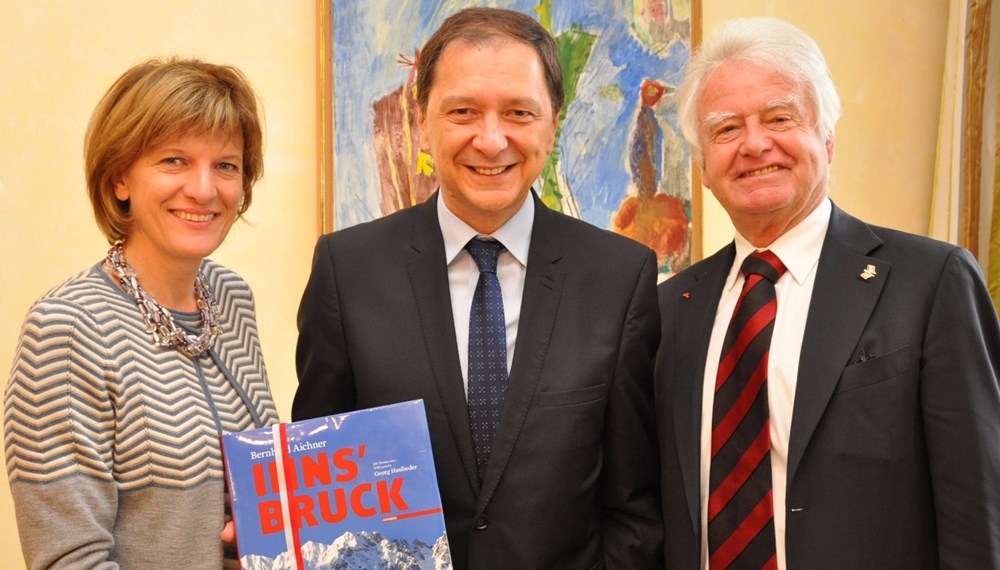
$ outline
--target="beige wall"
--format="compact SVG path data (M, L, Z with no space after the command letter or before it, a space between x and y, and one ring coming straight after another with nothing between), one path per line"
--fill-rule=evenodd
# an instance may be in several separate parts
M768 16L786 19L810 34L823 50L844 106L836 131L831 196L841 208L872 223L923 234L928 232L929 214L948 11L947 0L841 0L834 2L791 0L703 0L703 29L706 37L721 21L735 17ZM733 230L724 212L707 189L704 193L704 230L703 253L707 256L732 240Z
M167 4L126 0L36 0L29 2L0 1L0 195L3 292L0 317L0 376L11 361L21 321L31 301L57 282L101 259L108 247L94 226L84 190L81 150L83 132L91 110L105 89L127 66L146 56L175 53L235 64L245 71L263 96L267 118L266 168L246 223L237 224L215 258L244 275L256 293L259 325L273 389L282 419L287 420L294 387L294 313L307 273L316 231L316 71L316 21L314 0L175 0ZM842 0L833 4L795 0L704 0L704 30L709 31L723 19L738 15L780 15L805 28L824 47L846 106L838 130L834 197L841 206L872 221L916 232L926 231L947 3L940 0ZM0 469L0 568L22 568L10 497ZM705 253L713 251L731 239L732 230L713 198L705 195Z
M244 276L255 291L260 334L279 413L287 421L295 383L293 364L295 334L294 315L307 274L316 232L316 21L314 0L174 0L170 2L136 2L132 0L33 0L29 2L0 1L0 209L4 219L0 227L2 301L0 305L0 373L5 384L21 322L30 303L51 286L101 259L109 247L95 226L86 196L82 167L82 138L89 115L106 88L131 64L151 55L177 54L234 64L246 73L263 98L267 125L265 177L257 186L246 223L237 222L225 244L212 256ZM23 568L5 470L0 472L0 569Z

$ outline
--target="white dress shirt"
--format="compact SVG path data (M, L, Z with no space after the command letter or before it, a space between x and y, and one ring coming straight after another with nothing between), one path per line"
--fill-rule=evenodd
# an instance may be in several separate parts
M739 270L743 262L754 250L767 249L777 255L788 269L775 285L777 308L769 355L767 385L770 420L771 456L775 534L778 569L785 570L785 506L788 448L801 346L819 258L829 224L832 207L828 197L802 221L766 248L756 248L739 233L735 236L736 256L722 293L716 315L708 349L703 388L701 435L701 484L702 568L708 569L707 512L714 386L724 338L745 279Z
M479 275L478 266L464 247L474 237L492 237L505 246L498 259L497 274L502 293L506 326L507 352L507 367L509 372L512 364L517 333L534 215L534 204L532 195L528 195L521 207L504 225L488 236L478 233L448 209L439 192L437 210L444 242L454 323L462 374L467 394L468 390L468 356L469 324L472 302Z

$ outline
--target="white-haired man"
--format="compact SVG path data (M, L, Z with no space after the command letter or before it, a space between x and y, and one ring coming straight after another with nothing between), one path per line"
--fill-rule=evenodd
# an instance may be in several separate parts
M790 24L770 18L730 20L705 42L692 61L679 95L682 127L708 186L729 214L737 231L734 243L659 286L662 332L655 383L668 568L884 569L1000 568L1000 325L977 265L970 252L948 244L867 224L841 211L828 199L829 167L834 155L834 127L841 108L823 56L814 41Z

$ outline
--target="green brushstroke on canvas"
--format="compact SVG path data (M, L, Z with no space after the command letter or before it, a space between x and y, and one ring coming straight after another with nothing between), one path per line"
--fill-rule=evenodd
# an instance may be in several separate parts
M541 180L541 199L548 207L561 212L563 196L558 183L559 141L561 126L570 103L574 100L579 79L591 55L592 49L597 37L574 23L569 30L554 36L558 49L563 72L565 98L559 117L559 125L555 137L554 150L549 156L540 176ZM539 15L539 22L543 27L551 32L552 28L551 13L551 0L542 0L536 10Z

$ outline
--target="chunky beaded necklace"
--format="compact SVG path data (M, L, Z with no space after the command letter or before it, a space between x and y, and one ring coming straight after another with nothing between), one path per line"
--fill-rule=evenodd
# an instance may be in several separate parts
M176 325L170 311L159 304L152 295L144 290L138 282L136 273L125 259L122 241L118 241L108 252L107 261L113 273L118 279L126 293L135 301L146 325L147 332L151 334L155 345L162 348L176 347L182 352L190 356L197 356L208 350L219 333L218 321L220 312L200 272L195 279L195 293L203 324L201 334L193 335Z

